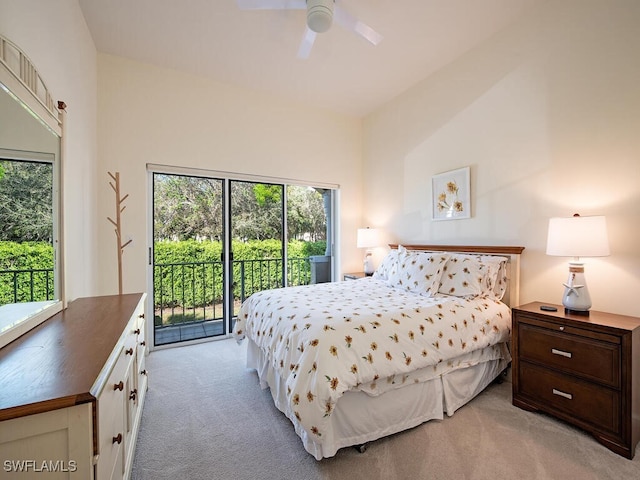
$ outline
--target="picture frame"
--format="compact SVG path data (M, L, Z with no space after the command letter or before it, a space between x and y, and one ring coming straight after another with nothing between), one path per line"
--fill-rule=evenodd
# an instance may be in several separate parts
M465 219L471 217L470 174L470 167L464 167L432 176L432 220L446 220Z

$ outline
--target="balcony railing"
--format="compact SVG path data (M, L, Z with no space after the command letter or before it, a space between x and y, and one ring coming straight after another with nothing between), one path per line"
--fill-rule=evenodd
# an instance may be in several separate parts
M154 264L154 326L159 327L223 319L223 269L224 265L222 261L200 261L194 262ZM232 260L233 298L232 307L234 317L242 302L253 293L264 290L283 286L283 258L253 260ZM305 285L310 283L311 275L310 258L288 258L287 263L287 286Z
M51 300L54 299L54 273L53 269L21 269L19 270L0 270L0 305L12 303L19 303Z
M154 326L159 327L223 319L223 261L199 261L191 262L154 264ZM267 289L283 287L283 258L253 260L232 260L231 271L233 282L233 301L230 305L234 317L241 303L253 293ZM21 270L0 270L0 304L17 303L50 300L54 298L54 269L23 269ZM287 286L305 285L311 283L311 264L310 257L287 259Z

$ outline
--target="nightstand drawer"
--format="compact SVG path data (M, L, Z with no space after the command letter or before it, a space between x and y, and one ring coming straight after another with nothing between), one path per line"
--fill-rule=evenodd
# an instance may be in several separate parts
M620 402L620 397L617 391L585 382L580 381L553 371L522 362L519 366L520 372L520 393L546 405L565 414L573 421L578 420L589 424L599 429L603 429L615 434L620 434L621 429L619 408Z
M519 355L522 360L528 360L569 373L573 373L586 379L597 381L618 389L620 385L620 348L618 344L594 340L586 337L580 337L523 323L519 325L518 340Z

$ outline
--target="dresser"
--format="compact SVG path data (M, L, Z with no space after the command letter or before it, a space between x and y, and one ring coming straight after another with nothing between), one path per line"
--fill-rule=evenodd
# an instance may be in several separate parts
M640 438L640 318L593 311L589 315L565 314L563 305L550 305L558 311L542 311L540 301L513 308L513 398L513 405L527 410L545 412L590 432L597 440L611 450L629 459L633 458Z
M145 293L81 298L69 303L68 307L0 350L0 454L2 474L12 474L7 478L24 479L33 478L99 480L129 478L147 384L145 360L148 349L145 330L144 307Z

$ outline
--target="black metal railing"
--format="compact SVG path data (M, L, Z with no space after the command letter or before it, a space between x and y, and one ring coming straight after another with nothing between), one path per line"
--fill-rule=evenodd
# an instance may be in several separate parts
M154 325L164 326L211 320L219 320L223 318L223 261L200 261L192 262L154 264ZM287 263L287 281L283 283L283 258L251 260L234 260L231 264L233 284L233 316L246 298L259 291L286 286L305 285L311 283L311 267L310 256L301 258L288 258ZM54 269L21 269L19 270L0 270L0 304L52 300L54 296Z
M194 262L154 264L154 326L159 327L222 319L223 315L224 265L222 261L200 261ZM268 289L283 287L283 258L278 258L253 260L234 260L231 265L233 284L233 314L235 314L241 303L253 293ZM288 258L287 263L287 286L305 285L310 283L311 269L309 257L303 258Z
M0 270L0 305L12 303L18 303L50 300L54 299L54 271L52 267L51 269L30 269L8 270Z

